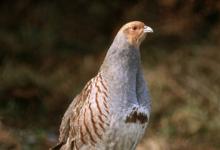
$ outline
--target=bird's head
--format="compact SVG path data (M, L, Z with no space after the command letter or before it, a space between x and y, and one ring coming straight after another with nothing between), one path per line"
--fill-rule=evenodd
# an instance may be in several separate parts
M141 43L145 38L147 33L152 33L153 31L153 29L147 26L142 22L138 21L133 21L128 23L123 26L122 27L119 31L120 32L124 34L128 42L132 45L136 47L139 47Z

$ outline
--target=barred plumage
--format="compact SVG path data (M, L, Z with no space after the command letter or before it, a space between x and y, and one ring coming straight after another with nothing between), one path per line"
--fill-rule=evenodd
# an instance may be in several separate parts
M88 82L80 94L77 96L69 107L64 116L62 122L60 129L60 143L62 144L69 140L71 142L75 149L81 149L82 145L86 144L94 146L99 140L102 140L102 136L106 129L109 125L109 105L108 100L109 102L107 83L102 77L100 72L99 74ZM70 130L65 130L68 128Z

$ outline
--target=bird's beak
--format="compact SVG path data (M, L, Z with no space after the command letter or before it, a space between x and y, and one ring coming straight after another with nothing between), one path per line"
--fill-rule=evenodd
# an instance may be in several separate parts
M148 26L144 26L144 33L153 33L153 29L152 28Z

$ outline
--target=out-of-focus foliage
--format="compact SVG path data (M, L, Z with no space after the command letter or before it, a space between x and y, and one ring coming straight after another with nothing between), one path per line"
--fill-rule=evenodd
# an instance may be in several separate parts
M0 1L0 149L46 149L54 143L57 137L59 123L64 112L70 102L75 95L91 77L95 75L114 36L121 25L132 20L141 20L154 29L154 34L148 36L141 48L143 66L151 93L153 104L153 110L148 131L138 149L167 150L171 149L178 150L192 149L205 150L216 150L220 148L220 122L219 118L220 108L220 44L220 1L216 0L173 0L119 1L115 0L109 1L90 1L80 0L72 1L68 0L58 1L40 0L36 1L30 0L20 0L14 2L4 0Z

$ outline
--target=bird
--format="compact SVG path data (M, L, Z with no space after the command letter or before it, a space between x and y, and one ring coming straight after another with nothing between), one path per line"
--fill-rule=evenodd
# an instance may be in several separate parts
M111 45L108 50L103 62L96 76L89 80L80 93L73 100L63 116L59 131L60 132L58 144L54 146L51 150L134 150L144 134L149 122L151 107L151 100L148 88L145 81L141 62L140 49L140 45L148 33L152 33L153 29L140 21L131 21L122 26L116 35Z

